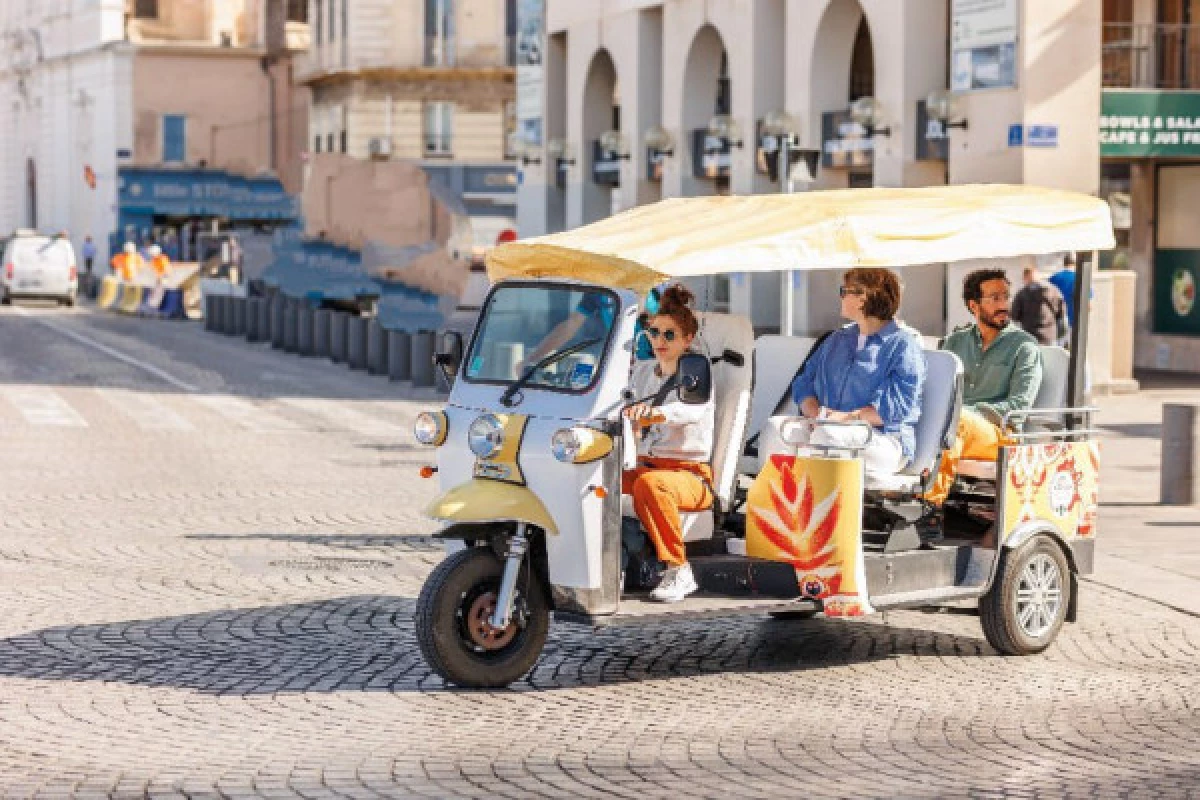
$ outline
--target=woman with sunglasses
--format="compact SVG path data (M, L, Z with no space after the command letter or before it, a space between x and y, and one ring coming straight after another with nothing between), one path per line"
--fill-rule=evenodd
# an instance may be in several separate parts
M853 323L831 333L810 358L792 386L792 393L802 417L772 417L763 431L764 454L792 453L797 443L829 447L860 448L867 473L894 474L902 470L915 454L915 430L925 375L925 365L920 339L914 332L901 328L894 319L901 301L901 285L895 272L880 268L857 268L847 271L840 291L841 315ZM870 433L862 425L813 425L812 420L867 423Z
M668 567L651 598L661 602L678 602L699 588L686 558L680 513L708 509L713 503L711 460L715 425L715 407L712 399L701 405L687 405L680 400L674 382L678 362L693 342L700 325L690 306L694 295L680 284L663 290L657 312L648 318L645 333L653 351L653 360L635 362L631 383L632 393L641 401L624 410L625 416L633 421L638 431L638 467L623 474L623 492L632 496L635 512L654 544L660 560Z

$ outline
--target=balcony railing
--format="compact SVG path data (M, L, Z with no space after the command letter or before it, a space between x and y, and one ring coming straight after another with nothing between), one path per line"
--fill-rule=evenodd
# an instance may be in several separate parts
M1103 86L1110 88L1190 89L1200 88L1200 25L1135 24L1105 23L1103 30Z

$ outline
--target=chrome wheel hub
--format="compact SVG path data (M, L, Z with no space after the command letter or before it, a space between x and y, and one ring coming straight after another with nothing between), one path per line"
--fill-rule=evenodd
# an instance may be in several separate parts
M1025 566L1021 573L1016 590L1016 619L1022 631L1031 638L1041 638L1053 628L1062 609L1063 596L1062 585L1062 574L1056 561L1046 553L1038 553Z

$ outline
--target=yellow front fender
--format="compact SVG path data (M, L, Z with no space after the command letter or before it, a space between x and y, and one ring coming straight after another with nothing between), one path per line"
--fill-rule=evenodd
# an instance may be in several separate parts
M557 534L558 530L548 511L538 497L526 487L487 479L477 478L448 491L434 500L427 508L425 513L430 517L457 522L489 522L514 520L528 523L541 528L547 532Z

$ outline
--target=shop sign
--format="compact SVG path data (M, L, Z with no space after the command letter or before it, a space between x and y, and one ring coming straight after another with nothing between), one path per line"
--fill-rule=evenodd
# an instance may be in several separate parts
M1154 333L1183 335L1200 337L1200 305L1197 301L1197 292L1200 287L1200 250L1160 249L1155 254L1154 289Z
M1020 0L952 0L951 36L952 64L951 88L956 91L998 88L1012 88L1016 86L1016 51Z
M517 130L527 143L541 145L543 125L542 102L544 78L545 24L545 0L518 0L517 8L516 65L516 100Z
M138 210L157 215L179 217L211 216L237 220L284 220L298 217L297 199L288 194L277 178L246 178L229 174L219 170L192 170L120 168L118 174L118 201L122 211Z
M709 134L706 128L692 130L693 175L698 178L712 179L730 176L732 158L730 141L726 138Z
M1104 90L1100 120L1100 144L1102 157L1200 157L1200 92L1170 91Z
M821 166L829 168L851 168L870 167L873 163L874 140L865 127L851 119L849 110L826 112L822 115L822 146Z
M925 100L920 100L917 105L916 124L916 159L920 161L946 161L948 157L949 136L945 125L942 121L932 118L928 115Z
M620 180L621 159L615 152L605 149L599 140L592 140L592 176L593 182L599 185L613 187L619 186Z

